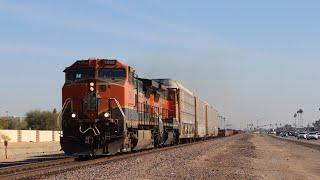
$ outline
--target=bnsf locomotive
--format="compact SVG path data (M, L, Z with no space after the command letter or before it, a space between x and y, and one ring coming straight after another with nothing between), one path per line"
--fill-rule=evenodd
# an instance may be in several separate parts
M62 149L66 154L76 156L85 156L106 155L164 146L177 144L183 141L187 142L199 138L213 137L218 135L218 112L213 108L196 96L189 90L177 82L169 79L149 79L139 78L133 68L124 64L117 60L99 59L89 60L78 60L74 64L64 70L65 74L65 83L62 90L62 126L61 145Z

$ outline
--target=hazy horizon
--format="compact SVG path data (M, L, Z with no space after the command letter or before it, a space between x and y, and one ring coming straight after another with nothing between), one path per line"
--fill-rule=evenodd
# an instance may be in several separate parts
M91 57L119 59L136 69L137 75L148 78L171 78L179 81L217 109L227 118L234 128L245 127L247 123L255 123L258 118L260 125L273 123L292 124L294 114L299 108L303 108L305 122L310 124L320 117L320 98L318 94L320 86L316 81L320 76L320 60L319 38L320 26L319 21L320 13L317 8L320 4L318 1L309 1L304 3L299 1L270 1L266 2L246 1L228 1L223 2L203 1L201 3L180 1L152 1L126 2L102 0L86 1L31 1L25 2L0 0L0 22L5 25L0 29L0 48L1 62L0 75L2 84L0 90L0 116L5 115L5 111L9 111L9 115L22 116L29 110L35 109L46 110L59 109L61 104L61 90L64 80L63 69L78 59L86 59Z

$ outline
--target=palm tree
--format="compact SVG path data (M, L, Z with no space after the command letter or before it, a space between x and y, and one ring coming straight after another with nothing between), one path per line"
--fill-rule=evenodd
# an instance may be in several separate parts
M304 127L303 126L303 119L302 118L303 110L300 108L297 112L297 113L299 116L300 126Z

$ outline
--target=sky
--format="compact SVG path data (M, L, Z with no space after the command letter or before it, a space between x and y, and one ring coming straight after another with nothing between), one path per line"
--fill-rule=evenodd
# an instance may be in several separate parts
M7 111L14 116L24 116L27 111L36 109L45 110L59 109L61 105L61 91L64 81L63 69L78 59L86 59L91 57L119 59L135 68L139 76L149 78L171 78L181 82L203 99L212 105L227 118L227 123L236 128L244 128L249 123L255 123L259 119L259 125L275 123L293 123L293 114L301 107L304 111L305 124L320 118L320 85L317 81L320 77L320 33L320 1L278 0L261 1L247 0L240 1L234 0L219 1L205 0L200 1L182 0L171 1L167 0L116 1L110 0L71 0L67 1L31 0L27 1L7 0L0 0L0 83L0 117Z

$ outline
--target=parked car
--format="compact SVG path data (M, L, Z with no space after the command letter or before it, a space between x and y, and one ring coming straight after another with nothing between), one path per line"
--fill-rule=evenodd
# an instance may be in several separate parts
M307 133L305 132L299 132L297 136L297 139L302 139L300 138L307 139Z
M270 131L270 134L276 135L276 132L274 131Z
M295 132L294 136L297 137L298 137L298 136L300 132L301 131L295 131Z
M280 135L282 137L287 137L288 135L288 133L286 132L281 132Z
M307 135L307 140L313 139L318 140L319 136L317 132L309 132Z
M288 134L290 136L295 136L295 132L293 131L289 131Z

